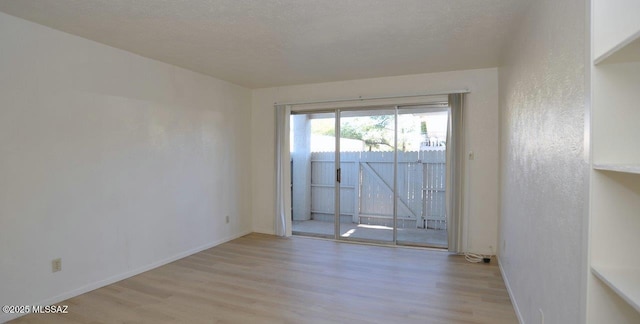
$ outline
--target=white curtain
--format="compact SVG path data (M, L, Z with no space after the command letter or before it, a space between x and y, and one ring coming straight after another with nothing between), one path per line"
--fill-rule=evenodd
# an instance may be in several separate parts
M276 162L276 214L275 231L276 235L285 237L291 235L291 164L289 143L290 125L289 125L291 110L290 106L286 105L276 106Z
M462 244L462 222L464 195L464 184L463 180L464 162L464 130L463 115L465 100L465 94L449 94L448 99L450 108L449 117L449 124L447 136L446 183L447 183L446 198L447 221L448 227L448 248L450 252L460 253L464 252Z

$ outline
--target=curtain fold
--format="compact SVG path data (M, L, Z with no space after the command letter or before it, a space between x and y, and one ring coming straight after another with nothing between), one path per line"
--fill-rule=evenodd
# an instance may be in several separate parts
M464 181L463 177L464 171L464 130L463 117L465 98L465 94L449 94L448 99L450 108L449 115L449 124L447 136L446 183L447 187L446 192L446 207L448 230L448 250L451 252L460 253L464 252L462 243L463 235L462 217L464 210Z
M289 144L290 127L289 123L291 111L291 107L287 105L276 106L276 150L275 154L276 164L276 212L275 231L276 235L284 237L291 236L291 162Z

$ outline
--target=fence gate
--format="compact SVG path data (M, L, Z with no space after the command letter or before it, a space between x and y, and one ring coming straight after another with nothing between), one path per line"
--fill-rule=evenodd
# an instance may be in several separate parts
M393 226L393 152L341 152L342 180L340 186L341 191L340 218L342 223L350 222L362 224ZM446 229L445 196L446 162L445 151L421 151L417 152L398 152L398 228L421 228ZM334 218L334 190L335 177L334 152L311 152L311 219L332 222Z

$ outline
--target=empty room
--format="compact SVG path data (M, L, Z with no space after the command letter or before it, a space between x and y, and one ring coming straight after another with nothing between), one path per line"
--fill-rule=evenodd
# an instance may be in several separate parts
M640 216L640 2L636 0L89 0L0 0L0 323L590 323L640 323Z

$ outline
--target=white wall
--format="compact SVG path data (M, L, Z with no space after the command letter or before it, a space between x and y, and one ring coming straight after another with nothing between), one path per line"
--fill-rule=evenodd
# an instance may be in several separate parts
M0 13L0 305L16 305L53 302L251 231L250 190L250 117L251 93L248 89L57 31ZM62 257L62 272L51 273L51 259ZM230 224L225 223L225 215L231 216Z
M586 0L544 0L533 2L505 57L505 64L499 72L501 121L501 206L499 259L514 301L524 323L541 323L541 309L546 323L580 323L584 315L585 251L586 245L585 236L588 183L588 161L585 150L586 47Z
M472 92L468 96L468 109L465 117L469 125L466 142L467 150L475 151L475 159L469 166L470 191L468 208L470 215L469 251L490 253L489 245L496 248L497 240L498 184L498 99L497 68L449 72L356 80L259 89L253 91L252 118L252 181L253 231L274 234L275 189L274 161L275 125L274 102L332 99L365 96L377 96L425 92L455 90L467 88Z

